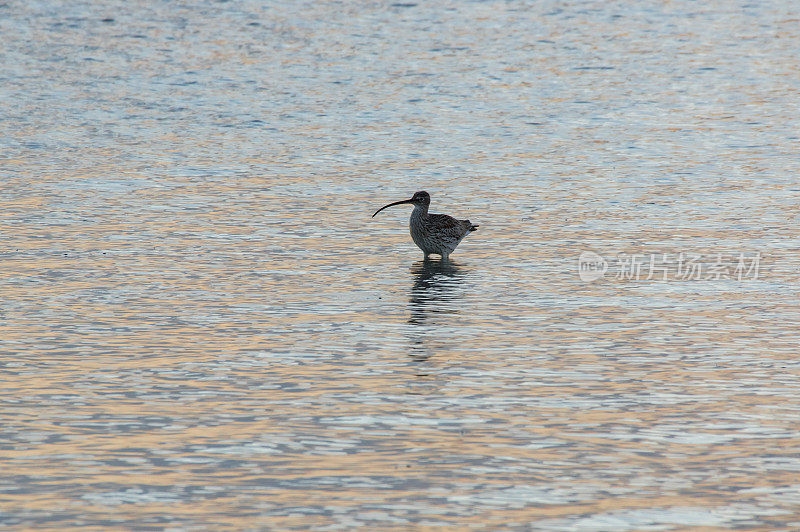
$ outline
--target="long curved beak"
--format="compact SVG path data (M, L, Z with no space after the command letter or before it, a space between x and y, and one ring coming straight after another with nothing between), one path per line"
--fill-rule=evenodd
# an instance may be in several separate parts
M402 204L408 204L412 203L412 202L411 198L407 200L403 200L392 203L389 204L382 207L375 212L372 216L373 217L379 213L381 211L389 207Z

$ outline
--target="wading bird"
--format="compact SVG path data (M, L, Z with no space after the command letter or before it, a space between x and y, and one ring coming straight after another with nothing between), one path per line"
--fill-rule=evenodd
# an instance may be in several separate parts
M428 260L429 254L439 254L443 260L448 260L449 256L468 233L477 229L478 225L473 224L468 220L458 220L450 216L442 214L429 214L428 210L430 203L430 195L424 191L417 191L411 199L394 202L384 206L374 213L372 218L381 211L389 207L402 204L410 204L415 205L409 220L410 233L414 242L424 252L424 259Z

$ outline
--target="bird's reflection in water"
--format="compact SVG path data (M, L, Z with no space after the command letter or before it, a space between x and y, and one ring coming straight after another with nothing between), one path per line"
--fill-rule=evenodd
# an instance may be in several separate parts
M452 261L442 261L426 260L415 263L410 270L415 279L409 297L410 317L407 323L420 327L411 334L410 343L412 359L417 362L426 361L437 349L431 342L437 336L436 331L439 320L435 318L450 314L456 314L458 310L454 301L460 299L463 280L463 275L460 267Z

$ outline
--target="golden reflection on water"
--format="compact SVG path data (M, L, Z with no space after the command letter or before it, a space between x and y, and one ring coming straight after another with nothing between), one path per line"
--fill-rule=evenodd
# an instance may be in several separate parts
M506 225L489 224L448 263L419 260L401 216L396 226L361 234L363 243L381 253L355 253L336 236L314 234L310 206L277 232L254 239L241 230L255 208L269 224L280 210L272 198L237 200L233 190L221 186L215 194L244 208L211 210L193 221L147 223L148 241L117 241L112 237L129 234L117 222L89 221L80 232L70 224L50 226L46 240L19 237L0 275L4 289L4 408L11 445L1 451L6 475L3 504L28 525L50 514L70 523L160 523L221 528L338 526L381 527L428 521L450 526L504 527L522 521L565 529L582 516L616 516L626 522L696 522L709 527L756 521L774 529L796 521L797 389L795 255L779 248L766 255L767 278L748 284L622 282L613 278L581 284L574 269L576 239L591 240L598 249L637 250L611 223L602 235L565 228L563 210L541 212L533 223L519 221L497 208ZM734 239L762 239L759 228L736 232L702 227L691 231L694 250L713 252L716 242L734 249ZM653 249L672 249L677 239L654 226L635 235ZM365 219L341 223L346 235L370 222ZM301 241L306 253L295 256L283 251ZM123 208L109 207L106 216L127 216ZM540 202L554 202L559 193L542 193ZM527 239L547 242L539 247L521 244ZM565 206L573 216L586 206ZM141 196L143 204L163 196Z
M43 340L53 333L37 326L55 314L67 329L50 340L64 346L56 356L39 347L49 366L20 354L13 398L23 416L35 411L36 419L17 418L21 434L63 435L63 441L24 443L13 450L14 475L36 485L39 498L23 493L6 500L31 512L50 512L54 500L65 500L96 516L169 516L176 521L196 519L236 528L259 520L259 516L234 516L239 506L265 512L274 526L335 523L334 515L311 517L303 511L283 516L276 508L307 508L310 501L321 501L338 512L361 512L365 506L386 507L385 489L400 508L423 498L439 502L420 507L421 515L440 520L446 508L481 508L472 516L460 514L459 523L487 524L659 507L752 504L752 497L729 493L793 484L794 472L781 466L796 451L795 410L773 400L783 381L790 389L797 372L768 362L785 360L787 347L779 335L752 340L762 318L747 309L729 308L742 300L727 293L703 296L722 309L678 308L686 293L666 294L667 302L650 309L610 302L635 288L611 282L585 288L603 303L581 308L531 308L540 318L528 333L497 316L521 316L524 303L494 289L506 309L496 314L484 315L469 282L487 283L480 264L418 262L397 271L398 305L407 297L407 339L395 344L364 338L376 353L352 368L318 359L339 332L319 332L320 315L301 308L279 314L283 330L312 336L320 355L300 366L288 349L300 343L277 335L266 294L288 288L263 277L239 277L249 266L229 261L224 269L205 265L178 276L171 255L155 256L148 260L149 283L157 279L160 292L145 291L130 309L124 302L84 304L77 295L93 287L79 278L7 292L14 300L50 302L52 309L30 317L17 316L6 337L11 344L25 345L32 334ZM261 307L203 323L170 323L168 319L196 320L208 306L229 309L261 303ZM29 264L29 271L88 270L82 261L61 257ZM367 327L387 317L342 308L334 320ZM312 304L319 299L314 292L291 285L287 294ZM110 275L120 264L100 259L92 267ZM136 269L126 268L116 284L134 280ZM182 491L205 477L200 495ZM543 491L529 486L553 485L553 477L570 479ZM415 367L403 367L402 353L410 353ZM759 457L758 481L753 478L753 458ZM567 290L557 282L537 289ZM423 396L429 403L410 402L410 396ZM696 350L718 351L712 360ZM318 486L336 484L336 495ZM692 485L692 496L676 494ZM179 298L198 289L196 299Z

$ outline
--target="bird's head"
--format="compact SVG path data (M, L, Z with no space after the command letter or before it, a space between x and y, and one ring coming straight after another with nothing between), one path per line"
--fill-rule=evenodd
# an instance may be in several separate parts
M381 208L372 215L373 217L381 211L389 207L402 204L412 204L416 206L425 207L429 206L430 202L430 196L428 192L424 191L417 191L411 198L407 200L403 200L388 204Z

